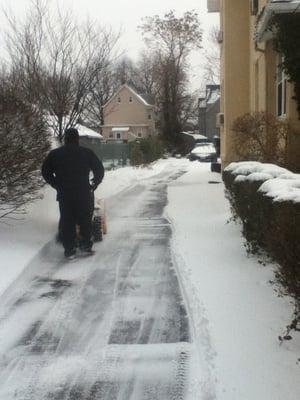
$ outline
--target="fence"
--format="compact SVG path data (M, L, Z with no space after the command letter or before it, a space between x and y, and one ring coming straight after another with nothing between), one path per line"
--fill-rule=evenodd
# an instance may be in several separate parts
M80 144L94 151L94 152L103 163L104 166L107 170L121 167L129 164L129 143L103 143L98 139L93 139L82 137L80 139Z

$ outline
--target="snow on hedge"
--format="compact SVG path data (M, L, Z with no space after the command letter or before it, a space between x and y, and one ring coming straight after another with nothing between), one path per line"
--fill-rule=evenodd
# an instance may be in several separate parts
M265 182L257 189L277 202L290 201L296 203L300 203L300 174L296 174L284 168L272 164L249 161L244 161L242 162L234 162L228 165L225 169L225 171L230 173L235 176L235 182L250 181L250 182L261 181Z

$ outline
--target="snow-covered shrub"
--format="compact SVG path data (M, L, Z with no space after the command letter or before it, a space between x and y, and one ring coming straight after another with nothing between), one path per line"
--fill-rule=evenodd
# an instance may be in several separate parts
M241 220L243 228L243 233L249 245L249 249L254 253L263 248L280 266L277 275L278 279L295 299L298 306L298 314L300 310L300 190L300 176L278 166L256 162L231 163L223 172L223 178L231 205L235 213Z
M1 156L0 167L0 219L12 213L19 213L24 211L24 205L36 198L38 190L42 184L40 169L42 161L49 149L49 143L45 124L41 114L38 110L22 101L14 91L2 85L0 88L0 152Z

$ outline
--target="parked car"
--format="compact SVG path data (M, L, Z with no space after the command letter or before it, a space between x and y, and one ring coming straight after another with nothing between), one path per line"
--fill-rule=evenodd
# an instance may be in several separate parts
M216 150L213 144L211 143L197 143L196 147L192 150L188 156L189 160L192 161L198 160L199 161L214 161L217 159L217 155Z

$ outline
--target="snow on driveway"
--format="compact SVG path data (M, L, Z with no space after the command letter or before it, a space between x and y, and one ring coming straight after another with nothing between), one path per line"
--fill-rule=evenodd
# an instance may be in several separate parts
M108 208L109 232L102 243L96 245L96 256L67 263L63 259L62 249L53 241L49 241L1 297L0 314L0 400L94 399L148 400L180 400L188 397L190 359L193 353L188 318L171 256L170 244L171 230L169 222L162 216L167 200L167 185L184 172L182 165L178 164L175 168L143 181L109 200Z
M43 199L34 202L27 207L27 214L23 216L17 216L16 218L0 220L0 256L1 260L0 277L0 295L1 295L42 247L47 242L53 238L57 231L57 222L59 217L58 208L58 204L56 201L56 192L46 184L43 194ZM127 167L106 172L102 183L97 190L96 195L107 199L125 189L136 185L139 181L156 175L165 170L172 169L174 165L178 164L177 159L160 160L147 167Z
M172 159L159 161L149 168L129 168L108 172L97 194L107 199L108 233L103 242L96 245L96 256L69 263L64 262L62 249L52 240L57 228L57 206L54 193L47 190L45 199L32 205L26 220L0 227L0 251L1 257L0 286L0 400L159 400L298 400L300 396L299 370L300 344L299 335L289 342L279 345L277 338L291 318L293 308L289 298L279 298L269 283L274 277L272 264L264 267L253 257L247 257L238 225L228 222L230 212L220 175L209 172L209 164Z

